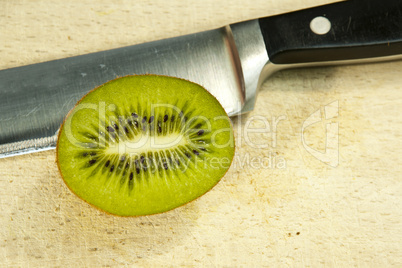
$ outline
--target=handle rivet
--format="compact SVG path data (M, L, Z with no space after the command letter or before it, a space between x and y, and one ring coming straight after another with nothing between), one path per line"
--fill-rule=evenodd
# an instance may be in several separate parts
M315 17L310 23L310 28L314 33L318 35L322 35L326 34L330 31L331 27L331 23L327 18L322 16L317 16L319 17Z

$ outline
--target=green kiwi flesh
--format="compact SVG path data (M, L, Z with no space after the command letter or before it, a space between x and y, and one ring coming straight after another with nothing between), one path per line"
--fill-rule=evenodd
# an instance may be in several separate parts
M199 85L179 78L153 75L137 75L121 77L108 82L93 90L81 99L67 116L59 132L57 147L57 161L60 172L67 186L82 199L100 209L112 214L124 216L146 215L164 212L190 202L210 190L224 175L229 168L234 154L234 140L231 122L220 103L206 90Z

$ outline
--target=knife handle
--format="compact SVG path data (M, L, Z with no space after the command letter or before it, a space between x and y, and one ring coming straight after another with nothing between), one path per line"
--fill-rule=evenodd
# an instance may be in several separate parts
M277 64L287 64L360 59L395 55L402 54L402 0L349 0L284 14L258 19L268 54L270 62Z

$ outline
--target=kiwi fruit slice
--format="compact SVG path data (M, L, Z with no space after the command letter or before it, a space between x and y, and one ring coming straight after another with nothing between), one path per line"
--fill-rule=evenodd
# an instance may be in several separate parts
M133 216L154 214L164 212L190 202L210 190L224 175L229 168L233 158L235 149L233 132L231 122L220 103L203 87L190 81L172 77L153 75L136 75L122 77L108 82L96 88L83 97L69 113L60 128L57 146L57 161L60 172L67 186L78 196L93 206L112 214L124 216Z

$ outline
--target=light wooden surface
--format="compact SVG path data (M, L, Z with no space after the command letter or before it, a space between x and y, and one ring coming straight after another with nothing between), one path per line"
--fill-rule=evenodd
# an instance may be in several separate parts
M54 151L50 151L0 160L0 267L50 267L186 266L197 266L336 267L402 267L402 180L401 176L402 100L402 62L377 64L282 71L265 82L259 94L255 110L250 115L234 119L238 147L235 162L227 174L213 190L194 202L164 214L134 218L123 218L107 215L87 205L68 190L57 171ZM234 22L331 2L324 0L272 0L244 1L103 1L72 0L68 1L0 1L0 69L87 53L215 28ZM339 144L331 144L333 167L317 159L313 150L323 151L325 147L325 130L330 125L332 134L338 131ZM302 130L303 123L317 111L331 111L338 111L337 117L319 122ZM272 124L262 133L244 132L251 128L264 127L264 121ZM254 148L251 143L265 144L268 148ZM272 120L277 121L277 129L273 129Z

